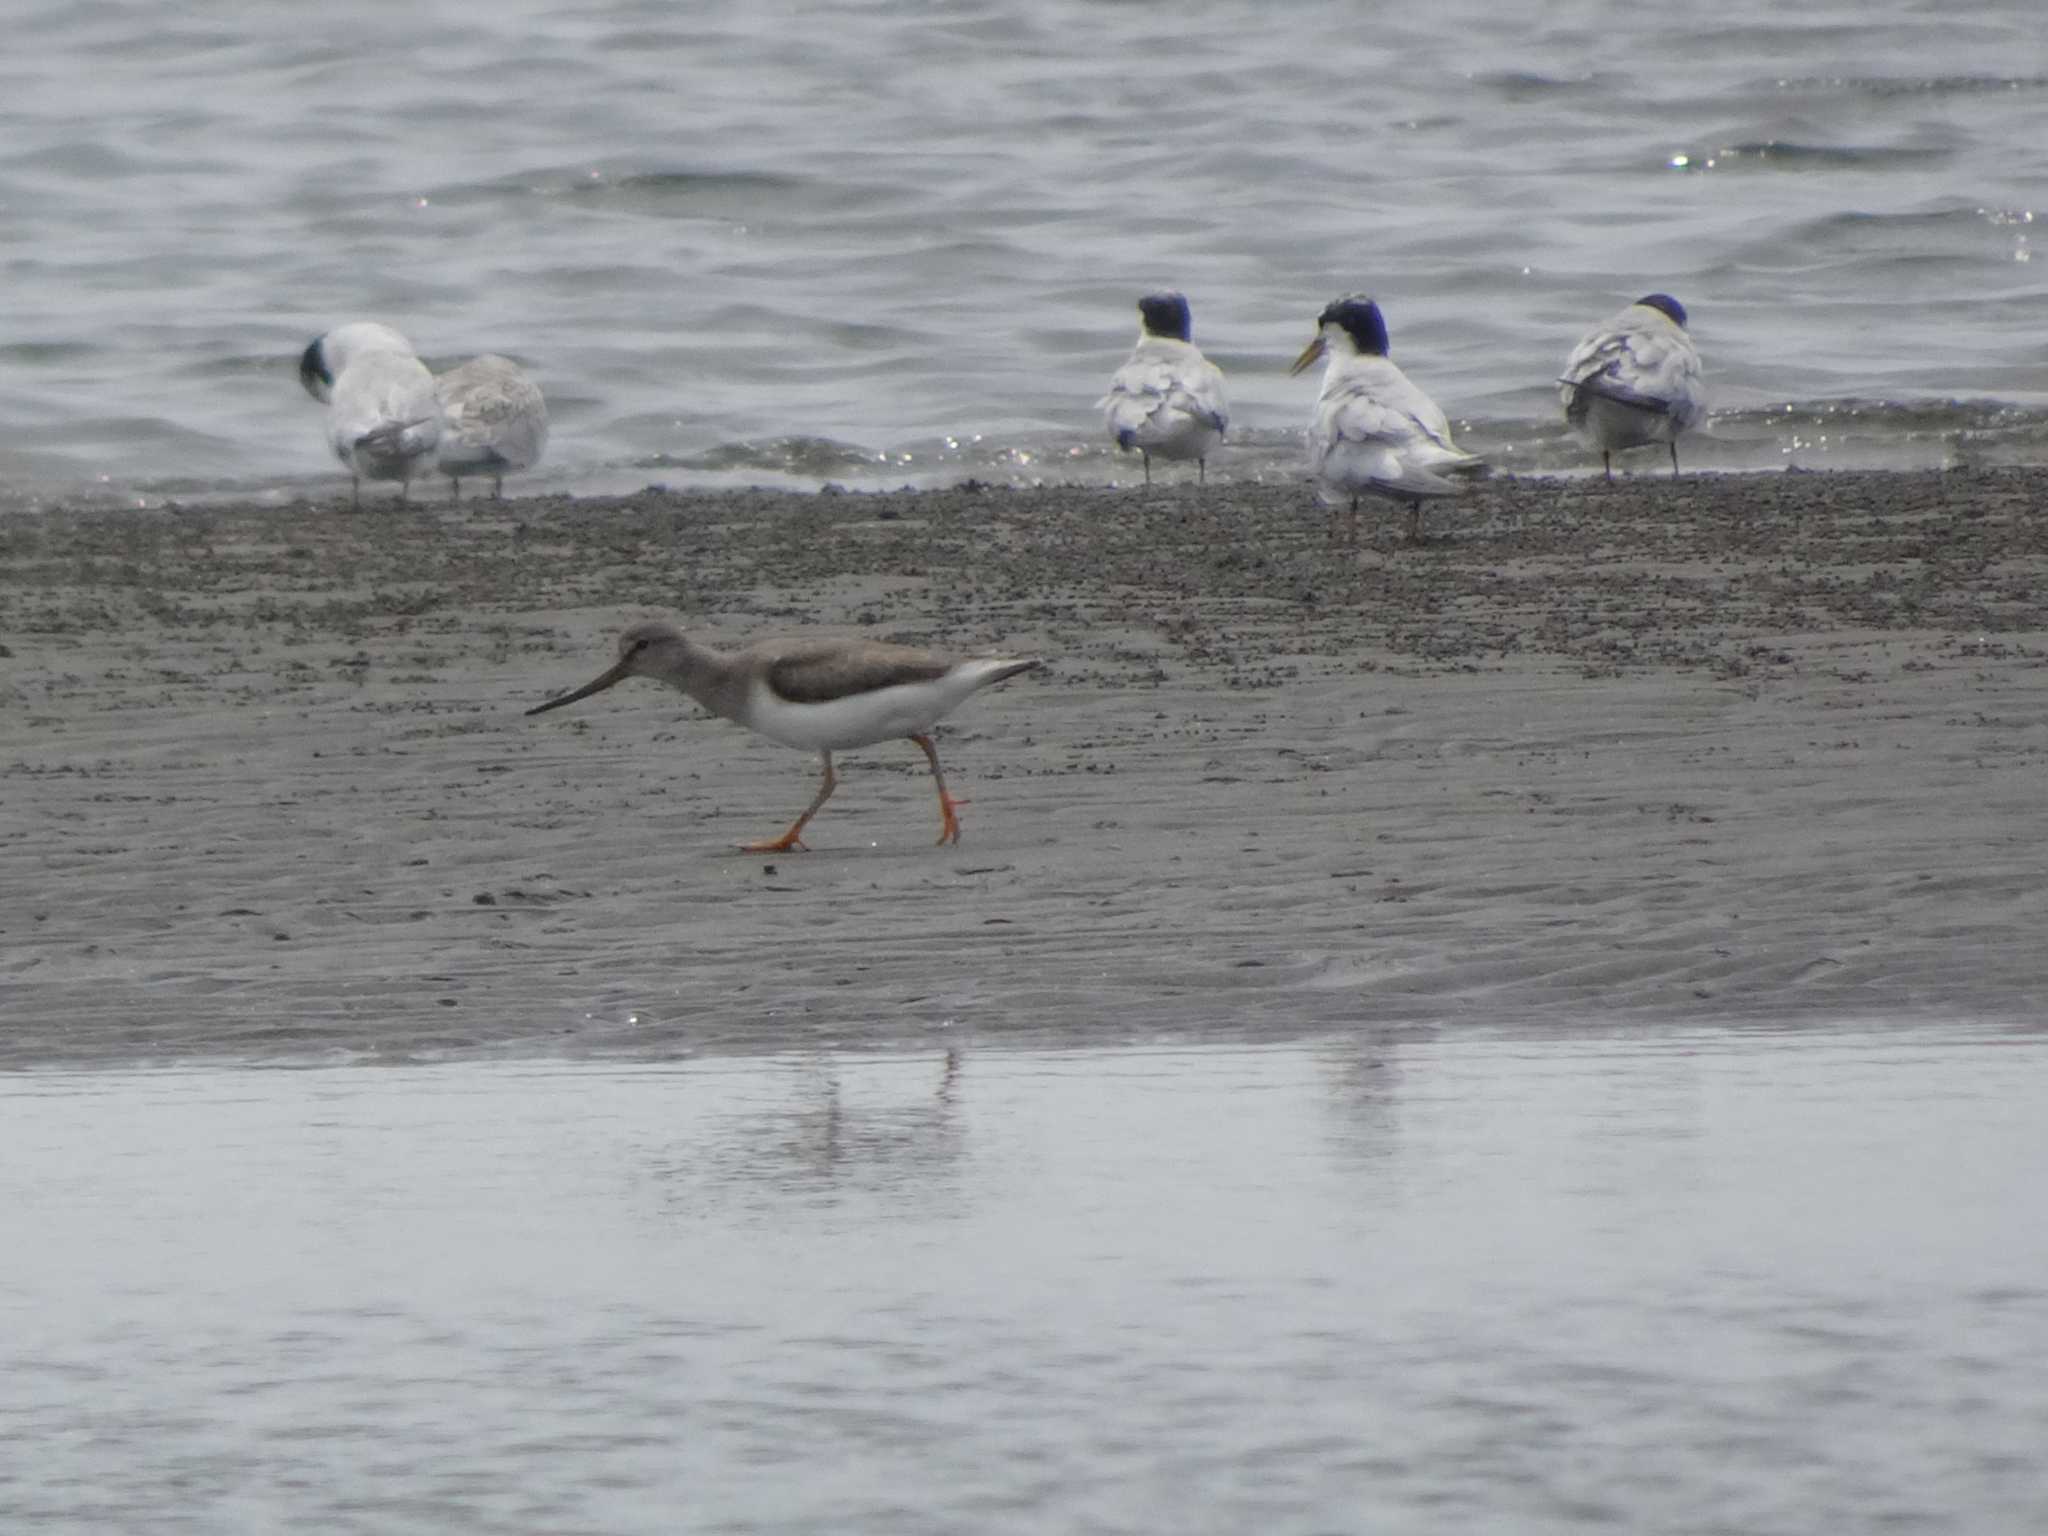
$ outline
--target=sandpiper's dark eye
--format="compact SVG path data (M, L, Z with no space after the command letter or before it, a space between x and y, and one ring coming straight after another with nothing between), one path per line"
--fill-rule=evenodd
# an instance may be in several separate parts
M648 648L651 643L649 639L642 637L634 642L630 648L629 654L636 654Z

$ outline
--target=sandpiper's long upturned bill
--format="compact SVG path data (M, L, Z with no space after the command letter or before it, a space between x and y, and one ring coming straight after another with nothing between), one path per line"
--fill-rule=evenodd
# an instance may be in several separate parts
M1387 328L1378 305L1361 293L1334 300L1319 314L1316 335L1291 366L1296 375L1327 356L1326 372L1308 431L1310 466L1321 500L1334 508L1348 504L1355 521L1360 495L1371 494L1410 505L1409 538L1419 540L1422 501L1462 494L1467 478L1485 474L1485 461L1455 446L1445 413L1390 360Z
M514 360L495 354L483 354L435 378L436 390L445 418L436 461L441 472L450 478L453 499L459 500L462 477L490 475L493 498L501 497L504 474L529 469L540 460L547 442L548 422L544 398L538 384Z
M318 336L300 354L299 377L307 393L328 406L327 429L331 450L352 475L352 503L359 507L361 479L396 480L401 484L401 501L409 499L410 479L429 468L441 438L443 415L432 376L405 336L390 327L372 322L353 322Z
M783 835L740 845L747 852L780 852L805 848L800 834L837 787L832 752L904 738L920 746L929 761L941 811L940 845L959 842L958 801L948 794L930 732L934 725L978 690L1040 665L1039 659L958 659L904 646L855 638L801 637L763 639L731 653L696 643L671 624L650 620L631 626L619 637L617 662L590 683L525 711L533 716L579 701L637 675L681 689L709 711L787 745L819 751L824 777L816 797Z
M1184 295L1163 291L1140 299L1141 333L1133 352L1112 378L1109 390L1098 402L1111 437L1121 451L1139 451L1149 486L1151 457L1197 461L1199 482L1206 480L1206 457L1221 442L1229 422L1221 372L1191 341L1191 313Z
M1677 299L1662 293L1651 293L1589 331L1570 354L1558 384L1567 422L1589 445L1601 451L1606 478L1611 480L1613 452L1661 443L1668 445L1674 478L1679 472L1677 438L1706 417L1706 398L1699 355L1688 332L1686 311Z

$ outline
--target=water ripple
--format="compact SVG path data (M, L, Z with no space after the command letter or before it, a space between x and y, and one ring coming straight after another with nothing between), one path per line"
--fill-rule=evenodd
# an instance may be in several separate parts
M658 457L682 479L739 471L812 479L809 456L755 463L760 443L817 438L873 458L945 437L1003 445L972 473L1114 473L1091 406L1129 342L1137 293L1170 284L1191 294L1199 337L1230 361L1234 419L1251 444L1299 429L1313 387L1283 372L1309 318L1334 294L1370 286L1391 308L1400 357L1456 417L1497 423L1496 442L1549 444L1556 364L1587 324L1650 287L1679 293L1692 312L1717 403L1738 415L1776 403L1997 401L2019 415L2048 408L2048 382L2009 318L2048 299L2030 225L2048 163L2048 77L2014 65L2039 53L2028 15L1791 18L1748 6L1644 29L1617 25L1611 0L1571 0L1507 18L1468 0L1352 26L1329 12L1292 27L1224 8L1180 17L1167 51L1146 8L1058 0L1030 9L794 6L700 20L639 0L575 9L540 0L475 15L423 53L413 11L387 0L348 17L163 18L141 29L124 6L31 0L11 24L24 49L0 61L0 263L15 309L0 345L0 429L38 436L8 461L40 486L213 477L230 492L331 474L317 420L288 366L310 335L349 317L388 319L436 359L498 349L530 359L562 411L538 486L598 484ZM1726 468L1780 463L1784 441L1740 431L1711 449ZM2036 435L1953 420L1989 454L2035 455ZM1948 450L1916 435L1856 439L1883 464ZM1221 477L1281 472L1257 447L1211 464Z

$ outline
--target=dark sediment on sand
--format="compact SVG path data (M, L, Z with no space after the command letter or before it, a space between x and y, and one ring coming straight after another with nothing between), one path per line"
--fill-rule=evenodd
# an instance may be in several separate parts
M25 513L0 521L0 1064L548 1050L653 1053L950 1039L1117 1042L1334 1029L1549 1028L1944 1014L2020 1020L2041 1009L2043 751L2048 749L2048 474L2006 472L1496 481L1428 517L1429 542L1407 545L1399 509L1369 509L1357 547L1332 543L1328 514L1297 487L957 490L880 495L684 494L342 510L341 504ZM719 643L816 624L963 652L1044 655L1049 666L968 702L940 732L967 837L941 850L921 754L906 744L850 753L806 855L744 856L733 844L779 830L812 794L816 764L641 683L535 721L521 709L600 670L622 623L667 616Z

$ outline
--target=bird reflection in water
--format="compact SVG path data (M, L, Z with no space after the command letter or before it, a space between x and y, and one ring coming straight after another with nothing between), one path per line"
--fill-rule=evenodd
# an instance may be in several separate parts
M760 1199L766 1185L776 1195L823 1199L900 1199L929 1214L934 1204L954 1199L954 1176L965 1154L965 1140L958 1097L964 1057L958 1048L948 1048L936 1064L936 1081L929 1057L818 1054L794 1063L762 1063L770 1091L750 1093L746 1104L721 1125L693 1127L691 1151L659 1162L654 1171L668 1184L667 1199L696 1206L714 1190L745 1191L747 1199Z

